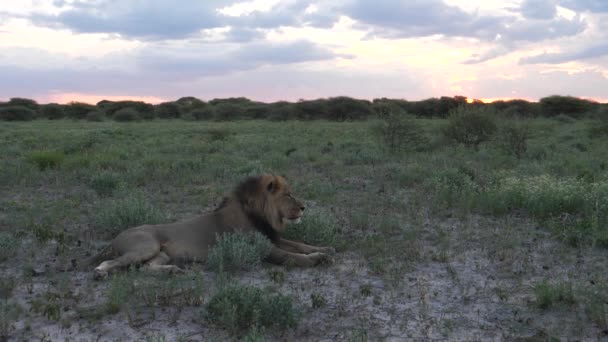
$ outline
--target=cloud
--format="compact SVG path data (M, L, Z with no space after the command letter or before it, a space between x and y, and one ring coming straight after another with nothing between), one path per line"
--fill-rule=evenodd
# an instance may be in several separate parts
M166 0L100 0L92 2L77 1L69 4L68 8L55 15L45 14L33 14L28 17L34 24L42 26L67 28L78 33L109 33L118 34L126 38L146 40L169 39L179 39L191 36L203 29L219 27L223 25L221 16L216 10L235 1L218 0L210 1L182 1L178 3ZM63 7L68 5L64 2Z
M557 13L556 0L525 0L521 3L520 8L521 12L524 17L530 19L550 19L554 18Z
M192 82L202 78L213 76L224 76L241 71L251 71L267 66L289 65L299 63L325 61L337 58L351 58L347 55L335 54L331 50L308 41L299 40L279 43L262 42L243 44L211 43L192 43L184 45L154 44L134 50L111 54L96 58L76 58L32 48L8 48L0 49L0 72L3 80L0 85L0 94L21 94L38 93L42 91L67 92L93 92L114 95L132 93L135 88L143 93L133 95L148 95L147 90L161 90L169 84L178 84ZM152 95L162 96L162 92Z
M572 10L579 11L602 12L608 12L608 1L604 0L560 0L559 5Z
M608 42L603 42L601 43L586 47L577 51L571 51L560 53L545 53L538 55L522 58L520 60L520 64L541 64L539 63L555 64L564 63L577 60L582 60L606 56L608 56Z

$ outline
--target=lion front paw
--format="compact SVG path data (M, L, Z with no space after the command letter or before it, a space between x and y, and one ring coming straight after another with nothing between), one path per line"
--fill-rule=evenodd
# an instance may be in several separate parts
M318 247L318 252L324 253L327 254L332 255L336 254L336 252L335 248L331 247Z
M108 276L108 272L104 270L97 268L95 270L94 268L93 278L94 280L98 280L97 281L106 279Z
M332 260L330 255L320 252L316 252L308 255L308 257L312 264L312 266L316 266L320 264L331 263Z

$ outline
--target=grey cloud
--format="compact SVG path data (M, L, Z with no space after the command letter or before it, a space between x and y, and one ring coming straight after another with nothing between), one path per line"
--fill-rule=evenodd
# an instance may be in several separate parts
M346 15L364 25L370 26L371 34L385 38L404 38L440 34L448 36L479 36L489 39L493 38L493 32L503 22L505 18L491 17L481 18L467 13L457 7L447 5L442 1L436 0L424 1L420 0L408 1L379 0L373 1L352 1L343 8Z
M562 6L569 9L577 11L604 12L608 12L608 1L604 0L560 0L559 3Z
M194 44L172 47L167 44L152 45L134 52L116 53L97 58L77 59L64 55L51 53L36 49L0 49L0 72L3 81L0 85L0 94L27 94L39 91L84 92L93 92L109 94L120 93L131 93L136 89L148 89L153 86L157 89L162 89L163 84L177 84L193 82L201 78L226 75L245 70L251 72L263 66L286 65L311 61L329 60L338 57L349 57L335 54L330 50L306 41L291 42L270 44L266 42L243 44Z
M150 0L146 1L132 0L102 0L92 3L79 1L72 4L70 8L56 15L33 14L29 19L37 25L53 27L65 27L80 33L115 33L127 38L148 39L180 39L196 33L201 29L218 27L222 25L221 17L216 10L235 1L187 1L179 2L164 0Z
M235 27L231 27L229 31L225 35L225 40L229 42L242 42L240 43L246 42L263 39L266 35L260 30L245 28Z
M521 5L520 8L522 14L525 18L534 19L550 19L554 18L557 13L556 0L524 0Z
M584 48L580 50L561 53L545 53L520 59L520 64L540 64L538 63L556 64L579 60L608 56L608 42L604 42L599 44Z

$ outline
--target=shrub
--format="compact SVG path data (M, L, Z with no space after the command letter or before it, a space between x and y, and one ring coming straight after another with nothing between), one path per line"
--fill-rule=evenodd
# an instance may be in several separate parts
M403 150L411 150L418 151L422 150L427 146L429 142L422 129L415 120L415 118L396 106L383 105L376 108L376 110L383 122L377 129L384 143L391 152L397 152Z
M592 124L589 130L591 137L608 136L608 108L604 108L599 111L597 116L598 120Z
M461 106L451 111L448 120L447 126L443 129L443 133L448 139L457 143L463 144L468 147L473 147L477 148L479 144L489 140L497 129L494 119L494 111L489 107L480 106L471 106L467 107Z
M113 314L118 312L126 305L132 304L137 305L143 304L149 307L175 305L180 306L190 306L202 304L203 292L203 283L199 272L192 274L181 274L170 277L164 277L159 274L140 272L131 270L117 275L112 278L109 285L106 306L107 312Z
M211 106L205 106L205 107L192 110L190 113L195 120L212 120L215 116L215 112L213 107Z
M176 103L172 102L167 102L157 105L154 109L154 111L157 117L164 119L177 118L181 116L180 107Z
M140 120L139 112L138 111L134 109L129 107L130 108L124 108L119 110L114 114L113 118L115 121L124 122L136 121Z
M555 95L550 97L541 98L539 102L542 114L548 117L556 116L560 114L565 114L575 118L581 118L585 113L590 112L597 108L598 104L587 100L569 96L561 96Z
M527 150L527 143L529 136L529 126L524 123L519 123L512 122L504 124L499 130L498 139L499 146L507 153L515 156L520 160Z
M284 233L284 237L288 239L305 242L312 245L317 245L334 246L338 239L338 227L332 215L324 210L316 209L311 209L304 215L300 224L288 226Z
M103 196L109 196L113 194L115 190L117 190L121 184L121 180L118 174L114 172L108 171L102 171L97 174L92 176L89 181L89 184L92 189L95 190L98 195Z
M86 120L92 122L99 122L104 121L105 117L105 115L103 111L99 110L89 112L86 116Z
M211 299L205 307L205 316L210 320L234 333L244 329L255 328L274 328L282 330L296 326L296 312L292 304L291 298L278 294L271 295L256 287L236 285L222 287Z
M52 151L39 151L30 153L26 158L28 162L35 164L39 170L44 170L48 169L57 168L61 164L65 157L63 153Z
M572 285L568 283L564 283L552 285L545 280L544 280L535 286L534 290L536 297L536 305L542 309L547 309L559 303L569 304L573 304L576 302L573 291Z
M242 118L245 112L244 108L240 105L229 102L222 102L214 105L215 115L215 120L220 121L229 121Z
M148 201L143 194L135 192L127 195L118 199L109 200L101 204L95 213L94 222L95 228L105 237L113 237L125 229L145 224L154 224L166 222L169 217L162 212Z
M41 111L41 115L46 118L52 120L60 119L64 117L65 116L65 112L64 111L63 106L62 106L58 104L53 103L42 106Z
M9 106L14 106L25 107L34 111L40 110L39 109L39 105L35 100L24 98L11 98L7 104Z
M85 119L88 113L97 109L95 106L84 103L75 102L71 102L66 106L64 107L64 111L67 117L76 120Z
M36 112L29 108L22 106L10 106L6 107L0 107L0 120L9 121L27 121L32 120L36 117Z
M217 271L225 271L232 272L242 270L248 270L260 264L263 259L268 256L272 247L272 242L260 233L256 232L253 234L231 233L226 233L216 237L216 243L208 254L207 262L210 268Z
M22 308L18 304L10 300L6 299L0 299L0 341L7 341L9 338L13 323L21 316Z
M18 249L20 244L20 240L16 238L13 234L6 232L0 232L0 263L6 260L15 254Z

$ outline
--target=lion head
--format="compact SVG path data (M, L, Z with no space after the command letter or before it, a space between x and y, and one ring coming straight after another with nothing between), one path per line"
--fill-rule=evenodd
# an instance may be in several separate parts
M299 223L305 209L303 202L298 199L293 195L289 186L284 178L280 176L272 174L265 174L257 176L252 176L246 179L238 185L229 197L225 199L220 208L233 198L239 202L242 208L254 223L257 229L272 239L276 234L284 231L286 225L292 223Z

